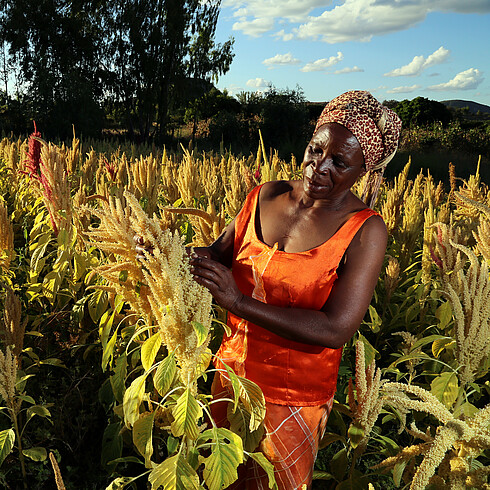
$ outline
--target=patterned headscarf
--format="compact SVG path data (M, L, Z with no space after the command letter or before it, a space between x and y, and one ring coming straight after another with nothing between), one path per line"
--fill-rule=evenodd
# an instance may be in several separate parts
M342 125L352 132L359 143L363 153L365 166L368 173L363 198L368 198L371 204L375 201L385 168L396 152L402 124L400 119L396 113L378 102L368 91L348 91L327 103L318 120L315 129L315 133L323 124L334 122Z

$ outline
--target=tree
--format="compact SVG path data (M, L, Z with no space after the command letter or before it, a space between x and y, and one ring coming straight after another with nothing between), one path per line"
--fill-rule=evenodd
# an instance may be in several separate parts
M80 130L86 132L95 132L100 125L102 116L98 102L103 92L99 44L103 34L101 2L95 0L81 1L48 0L37 2L30 0L1 0L0 5L1 26L0 37L7 54L9 69L15 71L20 86L25 97L24 111L31 118L35 118L48 133L52 135L70 131L72 123Z
M410 101L406 99L400 102L396 105L395 110L401 119L403 124L405 127L426 125L435 122L440 122L444 125L446 125L451 121L452 117L450 110L443 104L439 102L422 97L417 97Z
M283 148L285 154L290 154L292 149L298 146L304 147L305 144L310 134L308 111L305 98L301 88L298 87L294 90L289 89L279 90L272 86L263 94L263 98L260 104L260 115L262 119L261 127L264 139L268 145L274 148Z
M109 43L109 64L114 67L112 72L114 79L111 88L111 95L124 106L129 129L132 133L136 127L144 138L153 133L161 137L165 132L168 113L173 101L179 98L184 81L189 78L209 80L214 79L228 70L233 58L232 50L233 39L219 45L214 42L215 29L219 13L220 0L205 2L198 0L141 0L135 1L119 0L113 3L113 14L110 25L111 39Z
M388 99L390 100L384 100L382 103L382 105L391 109L395 109L396 107L399 103L399 101L392 99Z

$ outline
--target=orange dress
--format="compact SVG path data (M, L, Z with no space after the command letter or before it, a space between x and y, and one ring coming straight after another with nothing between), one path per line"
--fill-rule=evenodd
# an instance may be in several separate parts
M259 240L256 233L256 209L261 186L257 186L248 196L242 209L236 218L232 273L240 290L246 295L268 304L284 307L320 310L327 300L337 276L336 270L353 237L368 218L376 213L369 208L360 211L353 216L328 240L319 246L305 252L289 253L277 249L277 244L271 247ZM260 386L267 402L289 406L317 406L327 403L335 393L338 371L343 349L334 349L297 342L283 338L263 328L229 313L227 322L232 334L224 339L216 356L234 369L238 375L246 377Z

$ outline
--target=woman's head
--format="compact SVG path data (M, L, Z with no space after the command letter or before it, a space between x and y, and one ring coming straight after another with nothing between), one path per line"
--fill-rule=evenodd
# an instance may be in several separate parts
M371 179L374 189L375 196L380 185L382 175L386 166L396 153L401 129L401 120L395 112L381 105L368 91L348 91L327 103L316 124L315 133L326 123L337 123L347 128L356 138L362 150L366 170L375 177Z
M358 141L363 152L365 165L367 170L377 170L385 166L396 152L401 129L401 120L395 112L381 105L368 91L355 91L347 92L335 98L326 105L317 122L315 132L324 124L330 122L335 122L342 125L351 131Z

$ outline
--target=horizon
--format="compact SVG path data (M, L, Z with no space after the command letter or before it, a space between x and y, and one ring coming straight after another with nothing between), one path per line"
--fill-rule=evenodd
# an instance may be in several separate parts
M235 56L228 73L220 77L216 86L234 96L240 92L264 92L270 85L279 90L300 88L308 102L325 102L348 90L369 90L379 101L412 99L419 96L438 101L462 100L490 106L490 83L488 77L490 65L484 46L490 46L490 0L469 0L462 2L451 0L326 0L223 0L216 32L216 40L223 43L232 35L235 39L234 49Z

